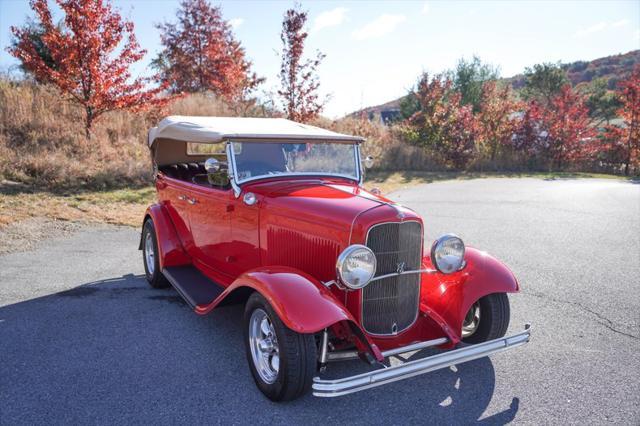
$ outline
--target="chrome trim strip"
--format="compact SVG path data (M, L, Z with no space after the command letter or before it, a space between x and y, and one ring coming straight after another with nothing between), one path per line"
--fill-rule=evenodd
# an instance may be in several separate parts
M387 357L405 353L409 352L416 351L435 346L438 346L449 342L449 338L444 337L422 342L421 342L381 352L385 358Z
M229 174L231 185L233 189L235 197L238 198L241 193L241 189L239 185L236 180L236 172L235 159L232 154L232 142L228 141L226 143L226 149L228 169L230 165L230 169Z
M358 171L358 185L361 186L364 182L364 175L362 172L362 168L361 157L360 148L359 144L355 145L354 144L355 149L356 165L356 167Z
M261 180L278 178L297 177L337 177L342 178L353 181L357 183L357 177L353 176L334 173L304 172L298 172L296 173L286 173L276 174L262 175L245 179L241 181L238 181L239 184L243 184L254 181Z
M406 271L399 273L392 273L379 276L373 278L368 282L370 283L378 280L406 274L416 274L429 273L427 274L437 273L438 271L434 269L422 269L418 270Z
M332 380L324 380L314 376L312 388L314 396L323 397L337 397L401 380L477 359L521 346L529 342L531 334L530 324L525 324L525 330L517 334L441 353L425 358L340 379Z
M421 342L381 352L384 358L414 351L418 351L427 348L441 345L446 343L450 340L445 337ZM329 353L327 359L329 361L343 361L347 360L358 359L358 351L339 351L337 352Z

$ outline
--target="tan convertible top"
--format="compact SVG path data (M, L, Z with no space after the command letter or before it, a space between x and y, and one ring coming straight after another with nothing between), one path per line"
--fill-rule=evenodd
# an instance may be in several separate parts
M226 117L184 116L168 116L160 122L157 126L150 129L148 143L151 148L157 139L182 141L200 143L218 143L230 139L294 140L299 141L309 140L330 141L336 141L348 143L358 143L364 141L361 137L342 134L324 129L279 118L248 118Z

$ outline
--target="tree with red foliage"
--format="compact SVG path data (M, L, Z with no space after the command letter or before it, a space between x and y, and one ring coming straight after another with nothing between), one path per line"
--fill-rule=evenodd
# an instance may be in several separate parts
M308 35L304 28L307 18L307 12L302 11L299 6L286 11L282 24L281 39L283 44L280 73L281 88L277 92L282 99L287 118L299 122L307 122L317 117L323 109L326 100L320 100L318 95L319 81L316 71L325 55L318 51L314 59L303 60L304 48L305 41Z
M617 94L622 103L622 107L618 111L618 116L624 120L624 126L607 126L604 138L606 142L606 146L600 148L608 152L610 156L618 155L624 167L624 171L625 175L629 175L630 167L640 168L640 65L636 65L631 75L626 79L619 82L618 87Z
M483 146L488 150L491 162L493 163L500 148L511 145L513 136L519 123L512 116L520 108L520 104L514 99L510 85L505 85L501 88L497 85L496 81L489 81L484 83L482 87L481 100L477 116L478 124L479 139Z
M166 104L169 99L157 97L165 87L148 88L146 79L138 78L131 81L130 66L141 59L147 51L141 49L135 37L133 23L122 19L119 13L113 10L108 0L56 0L65 16L62 27L54 24L47 0L30 0L31 7L36 12L41 30L41 41L44 46L35 46L28 28L10 28L17 41L8 51L22 62L23 67L36 76L38 80L53 84L65 95L83 107L85 114L84 121L87 139L91 136L92 125L106 112L121 109L141 110ZM45 61L39 52L44 47L50 53L50 62ZM121 42L126 34L126 42L121 47Z
M532 100L524 105L520 117L516 123L516 125L511 143L513 147L516 151L524 154L530 156L538 154L541 146L540 142L541 132L541 119L542 109L536 100Z
M461 94L452 90L452 81L441 74L431 78L425 72L421 77L412 95L416 101L418 109L406 122L406 126L403 130L403 135L408 142L421 146L436 153L444 164L459 169L464 169L472 158L475 152L475 141L477 128L471 105L461 106Z
M595 131L590 125L589 111L582 97L572 89L570 85L565 85L557 95L550 99L550 105L542 109L540 114L541 130L538 140L540 150L550 162L551 168L563 169L568 163L585 159L587 152L587 147L591 144Z
M177 23L166 23L158 25L164 49L153 62L154 67L159 70L160 81L169 85L172 92L177 93L185 92L189 93L210 91L233 103L240 102L248 98L250 94L264 79L251 72L252 63L246 59L245 51L235 38L229 23L223 19L221 8L217 6L213 7L207 0L183 0L177 13Z

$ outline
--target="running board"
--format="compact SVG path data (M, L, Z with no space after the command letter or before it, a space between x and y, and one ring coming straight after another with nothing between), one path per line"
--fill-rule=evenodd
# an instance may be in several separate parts
M199 306L205 306L209 304L219 296L223 292L223 288L208 278L192 265L187 265L183 266L166 267L162 271L163 274L176 290L189 305L193 309Z
M417 360L353 376L335 380L324 380L314 376L312 388L314 396L325 397L336 397L383 385L389 383L470 361L510 349L526 344L530 338L530 324L525 324L525 330L514 335L460 348Z

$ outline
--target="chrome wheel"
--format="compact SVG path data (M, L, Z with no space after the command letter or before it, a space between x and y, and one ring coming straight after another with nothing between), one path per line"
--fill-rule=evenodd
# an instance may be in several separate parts
M467 313L463 323L462 330L462 338L466 338L472 335L477 331L480 321L480 306L479 301L474 303Z
M274 383L277 378L280 365L279 348L274 327L266 312L258 308L252 312L249 323L249 346L254 366L260 377L265 383L270 384Z
M155 250L152 233L147 232L145 236L144 251L144 256L147 269L149 275L153 275L155 268Z

